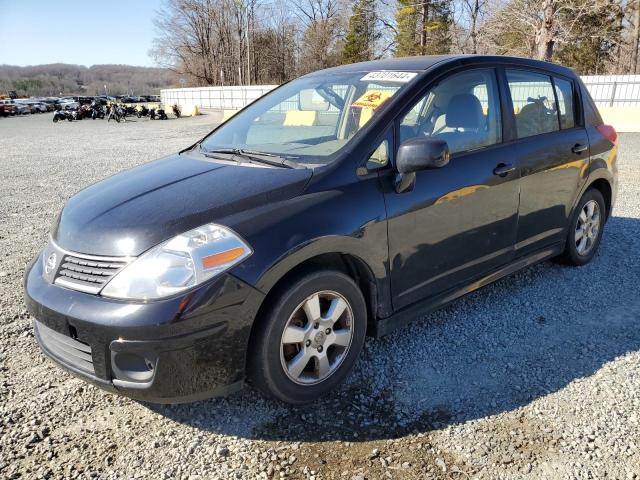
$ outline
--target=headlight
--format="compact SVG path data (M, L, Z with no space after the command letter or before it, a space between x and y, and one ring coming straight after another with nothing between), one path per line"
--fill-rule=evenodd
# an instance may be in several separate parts
M163 298L191 288L234 266L252 254L252 250L240 237L225 227L214 224L208 224L177 236L151 249L135 260L113 277L101 292L103 296L115 298L144 300Z

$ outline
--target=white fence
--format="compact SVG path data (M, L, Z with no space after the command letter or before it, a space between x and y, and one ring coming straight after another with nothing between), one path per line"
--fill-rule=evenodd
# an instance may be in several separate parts
M258 85L250 86L207 87L166 89L161 90L161 101L166 105L178 104L184 107L190 108L197 105L201 109L235 110L243 107L276 87L278 85ZM603 75L599 76L583 76L582 79L598 107L640 107L640 75Z
M640 107L640 75L603 75L599 76L581 76L582 79L598 107Z
M255 86L202 87L192 88L165 89L161 90L161 100L163 104L168 105L178 104L182 107L187 109L196 106L202 109L235 110L242 108L271 90L277 87L277 85L259 85Z

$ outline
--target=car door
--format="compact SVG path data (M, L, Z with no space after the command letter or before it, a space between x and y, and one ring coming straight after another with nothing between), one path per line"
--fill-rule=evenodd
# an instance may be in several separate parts
M412 191L398 193L392 188L384 189L387 212L392 295L395 310L425 298L432 296L480 276L510 261L512 257L516 233L519 190L519 174L517 162L509 147L502 144L502 108L496 72L493 68L478 68L452 74L431 87L420 100L398 118L396 126L397 145L418 135L447 140L451 154L449 163L441 168L417 172Z
M589 158L589 140L578 110L579 101L574 84L571 79L536 71L517 69L506 69L506 77L515 126L516 139L512 146L520 162L521 180L520 206L516 245L516 256L524 256L551 245L564 241L567 224L574 204L588 174Z

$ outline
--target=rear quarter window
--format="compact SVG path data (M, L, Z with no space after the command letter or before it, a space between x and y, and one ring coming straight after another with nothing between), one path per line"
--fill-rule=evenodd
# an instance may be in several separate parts
M573 82L557 77L553 77L554 85L558 103L558 107L560 118L560 125L561 129L573 128L576 124L575 113Z

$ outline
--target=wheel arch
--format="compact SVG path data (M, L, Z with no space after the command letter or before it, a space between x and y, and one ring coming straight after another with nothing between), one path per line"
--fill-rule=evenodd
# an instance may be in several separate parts
M367 306L368 323L378 315L379 296L384 286L376 279L376 275L371 267L366 261L356 254L349 252L329 251L305 257L294 263L288 263L286 270L281 268L275 269L261 279L260 288L265 294L265 298L260 307L256 316L257 320L270 305L270 300L286 287L289 281L294 277L321 270L333 270L341 272L351 278L361 290Z
M612 187L608 180L604 178L599 178L589 183L585 191L589 189L593 188L599 191L602 195L605 201L606 215L606 219L610 219L612 208L612 193L613 195Z
M575 198L571 210L568 214L572 215L584 194L591 188L597 189L603 196L605 201L606 213L605 219L608 220L611 214L614 198L614 178L612 174L607 168L597 164L592 164L590 167L590 172L587 177Z
M303 259L276 277L271 275L268 280L262 280L265 297L258 309L249 334L248 345L250 351L252 343L257 339L256 335L267 311L273 304L279 293L284 290L293 278L309 273L322 270L333 270L343 273L353 280L363 294L367 310L367 335L373 335L376 321L379 315L381 296L384 297L384 282L378 280L375 273L369 264L359 256L350 252L337 252L333 251L317 254ZM264 289L265 282L269 286L268 291ZM247 364L250 358L247 356Z

